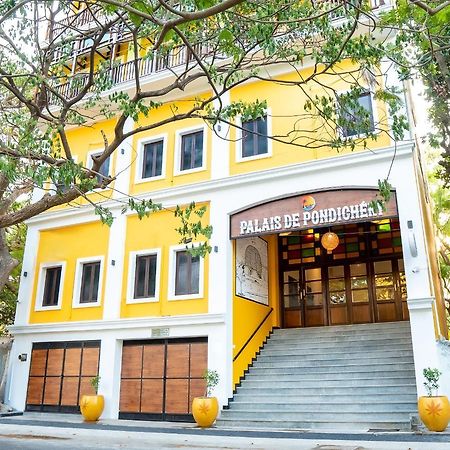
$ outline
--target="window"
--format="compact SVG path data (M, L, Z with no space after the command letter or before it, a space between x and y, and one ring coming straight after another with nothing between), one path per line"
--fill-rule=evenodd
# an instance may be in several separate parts
M267 117L264 117L249 121L242 122L242 158L245 158L269 153L268 152L268 142Z
M193 256L187 251L176 251L175 288L175 296L184 295L199 294L200 262L199 256Z
M160 253L160 249L157 248L153 249L148 249L130 252L129 261L127 296L126 303L138 303L155 302L159 301L160 269L160 264L161 260Z
M145 298L155 298L157 263L157 257L156 253L151 255L142 255L136 257L134 290L134 299Z
M204 135L203 130L181 135L180 167L180 171L190 170L203 167L203 145Z
M346 106L340 105L339 120L341 124L341 133L343 137L351 137L356 136L374 131L374 117L371 94L370 92L364 92L357 98L355 106ZM345 98L346 102L350 100L349 94L344 94L338 98L338 102L340 97Z
M98 301L99 281L100 271L100 261L89 263L83 264L82 269L82 275L80 295L80 303L92 303Z
M163 159L164 142L162 139L157 141L144 144L143 149L142 176L143 179L146 178L158 177L162 175Z
M76 308L81 307L87 307L98 306L101 301L102 284L103 262L103 256L82 258L77 260L72 306Z
M56 267L49 267L45 269L45 279L44 290L42 300L42 307L53 306L57 306L59 302L59 297L61 280L62 266L58 266Z
M39 268L35 307L35 311L52 310L57 310L61 308L65 273L66 261L53 261L51 262L42 263Z

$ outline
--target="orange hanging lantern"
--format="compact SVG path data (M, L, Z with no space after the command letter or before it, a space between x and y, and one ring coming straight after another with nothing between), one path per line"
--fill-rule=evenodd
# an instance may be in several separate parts
M321 241L322 246L326 249L328 254L331 254L334 249L339 245L339 238L336 233L332 232L327 232L322 236Z

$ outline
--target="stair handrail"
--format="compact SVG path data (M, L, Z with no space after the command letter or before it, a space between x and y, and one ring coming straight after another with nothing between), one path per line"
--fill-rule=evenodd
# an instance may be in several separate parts
M270 311L268 312L264 318L257 327L252 334L247 340L238 352L233 358L233 362L237 360L237 359L250 342L269 317L273 311L273 307L270 307Z

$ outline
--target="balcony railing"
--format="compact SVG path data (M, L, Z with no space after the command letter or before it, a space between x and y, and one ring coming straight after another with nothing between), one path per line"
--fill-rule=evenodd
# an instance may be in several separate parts
M55 22L54 29L55 33L60 31L65 28L73 28L77 29L86 28L90 28L86 25L93 23L101 22L105 17L105 13L103 9L99 8L95 10L85 9L75 14L68 15L67 17L60 19Z
M195 59L192 51L185 46L176 46L168 54L162 55L155 53L152 58L141 58L114 66L109 71L109 77L113 86L128 82L135 79L135 63L137 60L138 73L140 78L169 69L173 69L190 63L194 63ZM56 90L63 98L68 99L72 98L79 94L87 82L88 74L84 73L79 73L71 77L69 81L56 86ZM194 46L195 53L202 59L212 55L212 48L206 43L201 43ZM57 104L58 101L56 96L52 96L51 104Z

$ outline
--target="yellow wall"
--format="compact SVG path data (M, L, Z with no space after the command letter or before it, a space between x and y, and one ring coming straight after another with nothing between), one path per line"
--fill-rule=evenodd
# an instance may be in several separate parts
M88 163L89 153L92 152L102 151L104 148L104 142L103 133L109 141L113 139L116 119L112 119L105 121L100 121L88 127L80 127L67 131L67 138L73 153L73 156L76 163L87 167ZM101 202L110 199L112 195L112 189L106 188L93 193L89 194L89 199L94 202ZM110 174L115 175L115 167L116 151L111 155L110 162ZM70 203L73 205L83 205L89 203L81 197ZM61 205L58 207L53 208L53 210L62 209L67 207L67 205ZM114 182L112 182L110 187L114 187Z
M30 316L30 323L39 323L90 320L100 320L103 316L103 307L105 287L105 279L108 266L108 255L109 227L98 222L93 222L80 225L41 231L37 253L36 270L34 274L32 301ZM100 306L77 308L72 308L72 299L75 277L76 264L77 258L86 258L92 256L104 256L103 268L102 297ZM41 264L50 262L66 262L65 275L62 284L62 306L60 310L46 311L35 311L38 280Z
M292 129L311 130L319 129L315 137L324 139L328 141L335 137L335 130L320 126L322 122L318 120L306 119L299 117L305 114L304 107L308 97L312 98L316 95L332 95L331 91L325 92L323 86L313 82L304 87L306 93L295 87L275 83L271 81L258 81L250 83L243 84L231 91L231 101L240 101L251 102L257 100L267 100L271 120L272 135L277 136L284 140L288 140L295 137L297 144L304 145L310 142L302 136L312 133L303 131L296 136L290 133ZM272 157L251 160L240 162L236 161L236 151L240 149L240 142L236 142L231 146L230 157L230 174L237 174L266 169L327 157L336 157L340 154L349 153L351 150L339 151L326 146L321 146L322 142L309 143L320 148L310 149L277 142L272 140ZM334 75L325 75L318 78L323 85L328 86L337 91L344 91L348 89L348 81L355 81ZM378 122L383 122L382 129L387 129L386 108L384 104L377 101L375 116ZM390 145L390 138L383 132L376 141L368 143L371 149L386 147ZM297 73L276 76L276 79L286 82L298 81L299 77ZM232 142L239 136L233 126L230 131L230 138ZM348 70L352 67L349 62L345 62L341 64L342 71ZM301 70L301 75L306 78L310 75L311 69ZM362 144L355 150L363 150Z
M269 288L269 305L267 306L234 295L233 302L233 359L236 358L233 362L233 387L237 384L274 326L279 326L279 306L277 236L269 236L264 239L268 241L268 266ZM247 341L264 320L263 324L249 342L241 353L239 353ZM235 291L235 286L233 286L233 294Z
M204 274L203 297L199 299L175 300L168 300L169 278L169 261L170 247L178 244L180 236L174 229L180 226L179 219L173 217L173 211L161 211L141 220L136 216L127 217L127 236L125 246L123 285L121 307L121 317L125 318L134 317L163 316L208 313L208 256L204 260ZM146 249L155 249L160 248L161 254L160 291L159 301L150 303L126 304L126 298L127 294L130 252ZM204 226L209 223L209 210L203 217L202 222Z

